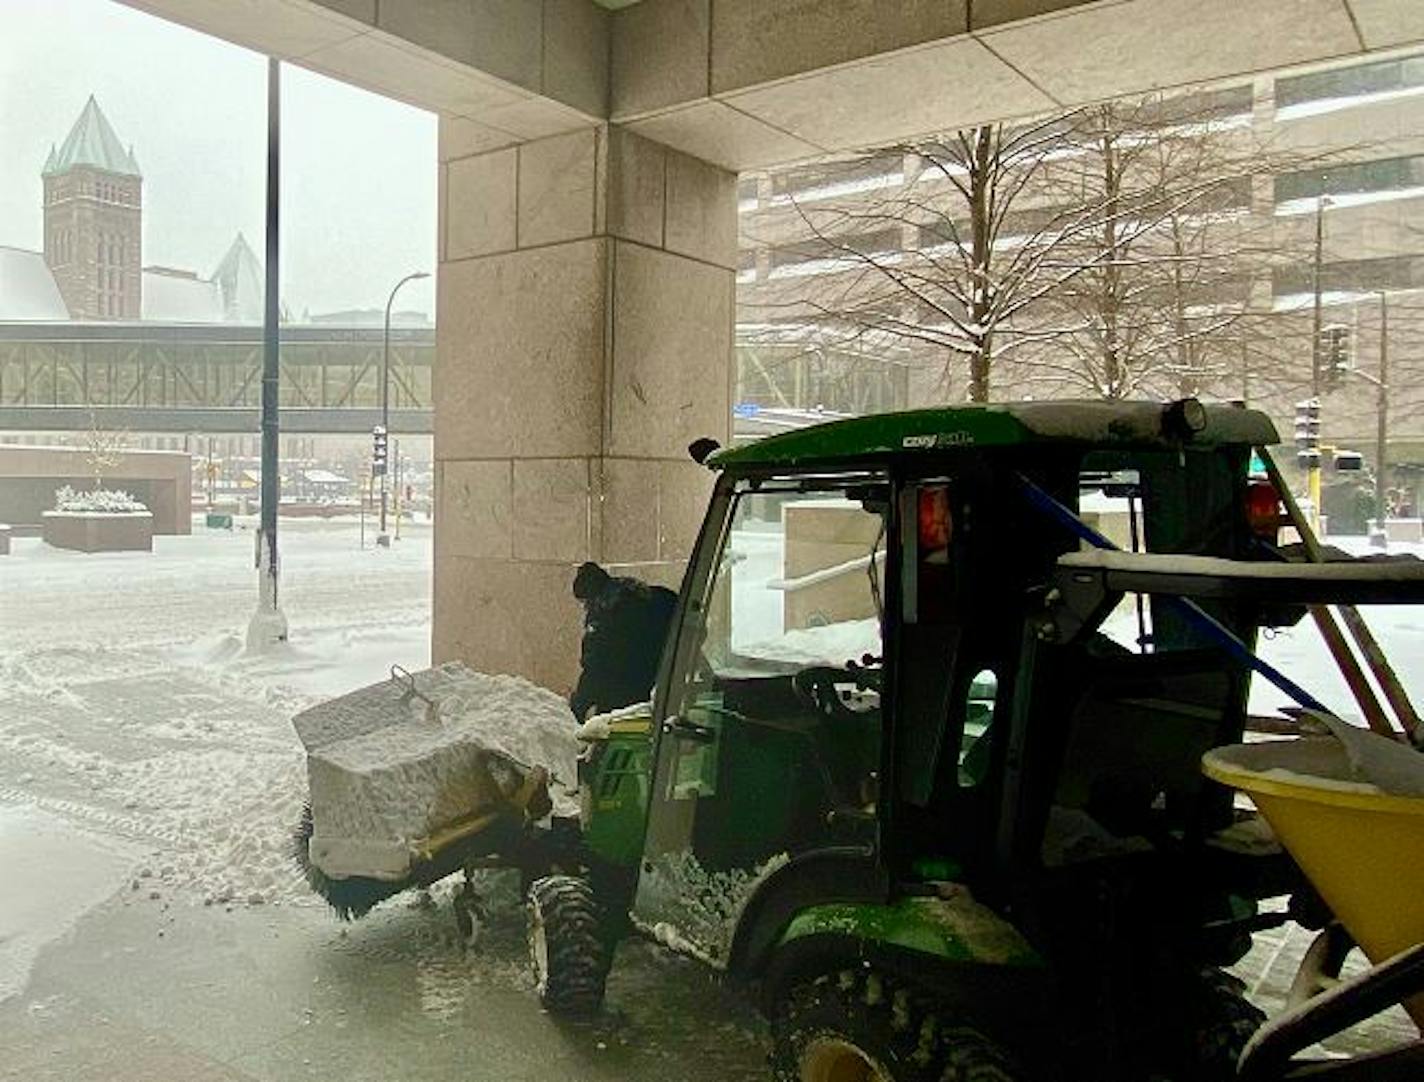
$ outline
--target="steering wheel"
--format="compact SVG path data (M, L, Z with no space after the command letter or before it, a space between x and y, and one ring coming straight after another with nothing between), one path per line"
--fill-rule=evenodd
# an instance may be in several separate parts
M863 723L871 711L854 709L843 699L837 684L851 683L862 689L878 691L880 686L879 671L852 665L844 668L828 666L814 666L799 670L791 677L792 688L797 697L822 717L833 721Z

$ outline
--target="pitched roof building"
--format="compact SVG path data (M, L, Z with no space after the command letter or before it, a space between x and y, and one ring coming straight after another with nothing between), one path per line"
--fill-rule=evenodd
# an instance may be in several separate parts
M39 252L0 245L0 321L156 321L172 323L261 323L263 314L263 264L240 232L208 278L194 271L142 264L142 175L133 148L122 141L92 94L63 142L51 148L43 167L44 249Z
M52 148L42 172L44 195L44 262L52 273L71 318L83 320L141 318L141 240L142 179L131 151L126 151L92 94L59 150Z

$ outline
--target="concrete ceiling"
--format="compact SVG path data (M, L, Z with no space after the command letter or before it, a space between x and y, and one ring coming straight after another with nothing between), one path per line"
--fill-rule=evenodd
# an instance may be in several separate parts
M872 147L931 132L1061 110L1114 97L1251 76L1256 73L1358 58L1368 51L1424 41L1424 0L1028 0L977 0L969 6L839 0L784 6L753 0L713 0L712 17L700 43L671 19L674 0L648 0L617 18L638 43L622 65L615 33L612 118L651 138L734 169L767 167L787 160Z
M1250 76L1256 73L1359 58L1372 51L1424 44L1424 0L973 0L801 0L796 4L758 0L512 0L477 4L422 0L123 0L156 14L448 116L469 154L613 120L650 138L733 170L757 168L878 145L991 120L1008 120L1117 96Z

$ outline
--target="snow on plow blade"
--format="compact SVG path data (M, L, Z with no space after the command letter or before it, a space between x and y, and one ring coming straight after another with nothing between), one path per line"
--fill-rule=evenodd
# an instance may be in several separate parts
M412 885L426 884L459 869L465 861L493 853L517 838L518 830L571 800L561 782L574 780L577 749L572 716L559 696L515 677L483 675L457 662L412 674L393 669L393 677L308 709L292 720L308 756L309 810L295 836L295 854L313 887L345 916L360 915L380 900Z

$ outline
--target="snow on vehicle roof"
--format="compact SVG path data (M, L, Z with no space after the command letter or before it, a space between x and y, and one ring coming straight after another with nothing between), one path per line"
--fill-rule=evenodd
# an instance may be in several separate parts
M834 421L776 435L736 448L720 450L707 460L715 468L789 465L971 447L1055 443L1110 447L1210 447L1223 445L1266 446L1280 442L1275 426L1263 412L1230 405L1202 405L1203 427L1186 437L1172 431L1166 421L1169 404L1147 401L1070 401L976 405L881 414Z

